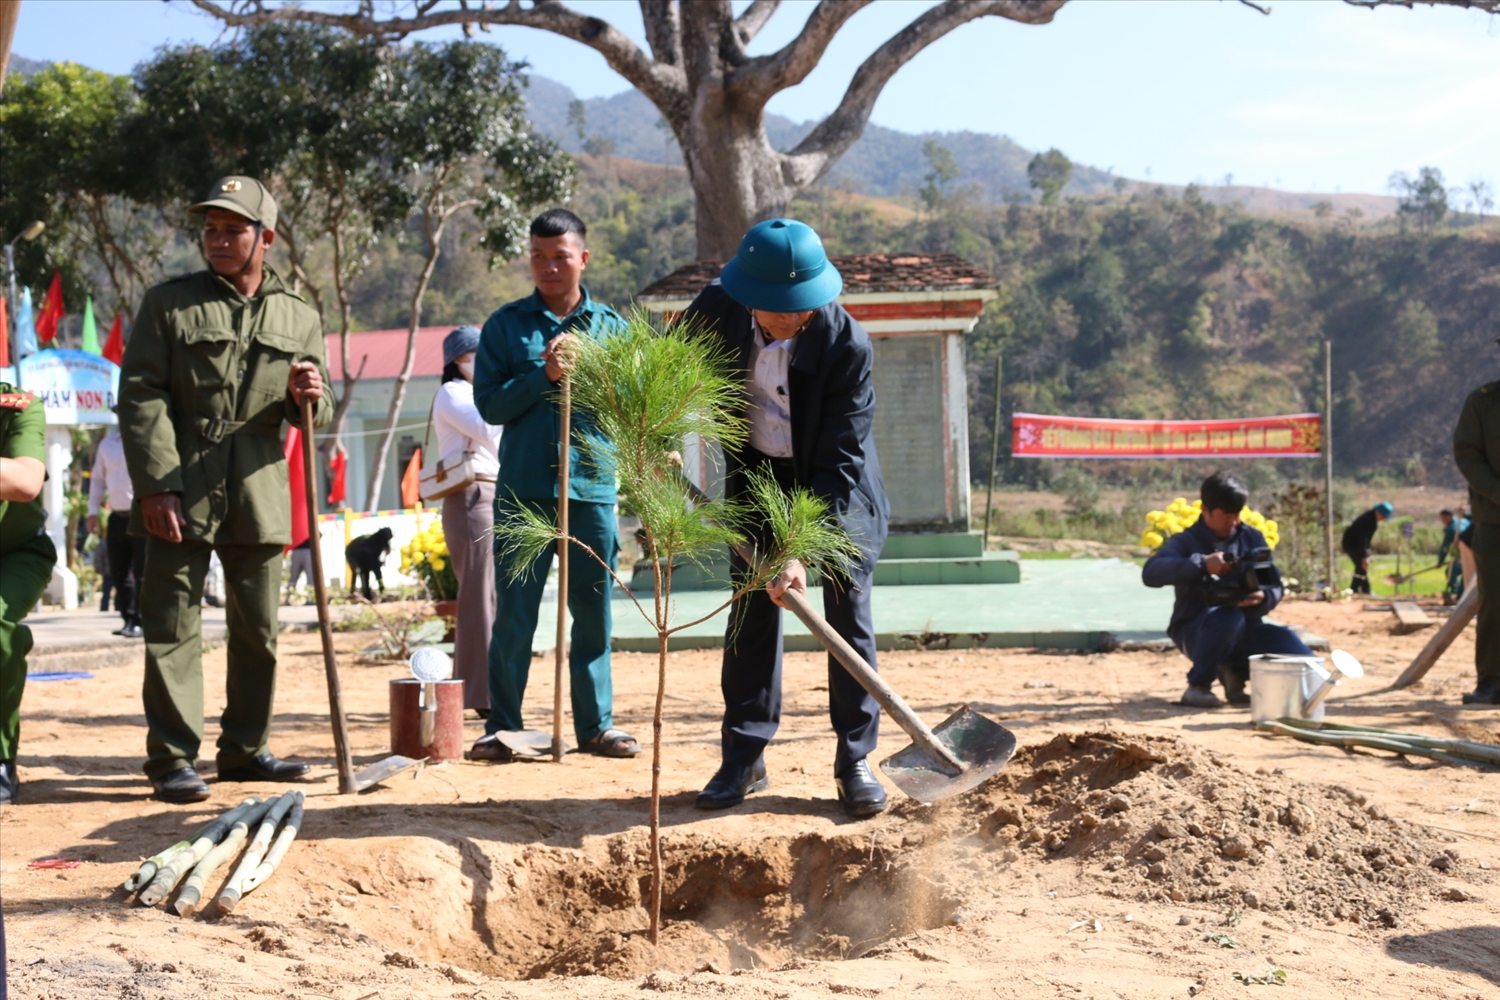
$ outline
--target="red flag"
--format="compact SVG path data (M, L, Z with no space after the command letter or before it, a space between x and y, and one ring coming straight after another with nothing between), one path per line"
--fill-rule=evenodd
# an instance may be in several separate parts
M329 468L331 481L329 494L327 498L328 503L332 508L345 502L346 493L346 479L347 457L344 451L340 450L335 452L329 463Z
M420 473L422 461L422 452L420 447L414 450L401 480L401 488L402 506L407 508L417 506L420 502Z
M310 536L309 528L304 458L300 444L301 438L298 427L291 427L286 440L284 453L288 466L292 529L292 540L287 550L298 546Z
M7 313L7 304L4 297L0 295L0 368L10 367L9 348L9 337Z
M122 365L124 348L122 326L122 313L118 311L115 317L102 352L102 356L118 365Z
M40 313L35 323L35 327L39 340L43 344L50 342L56 335L59 322L64 315L64 305L62 296L60 272L55 272Z

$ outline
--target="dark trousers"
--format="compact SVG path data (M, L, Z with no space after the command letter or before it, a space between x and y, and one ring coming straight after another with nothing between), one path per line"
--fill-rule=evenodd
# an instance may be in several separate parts
M1500 684L1500 524L1480 523L1475 525L1472 549L1475 559L1476 581L1465 581L1466 586L1475 585L1479 587L1479 605L1476 617L1475 655L1476 671L1479 681Z
M204 728L204 696L201 657L201 604L212 553L217 551L225 573L227 641L227 679L217 756L219 770L242 766L267 749L273 714L277 657L278 611L283 546L279 544L222 544L191 540L174 543L153 535L147 540L147 568L141 588L145 645L144 707L148 727L146 773L153 781L178 768L196 765Z
M1248 676L1248 658L1260 654L1313 655L1311 650L1289 628L1264 622L1261 618L1248 616L1245 610L1235 606L1208 608L1179 629L1173 637L1179 648L1192 662L1187 678L1189 684L1206 687L1215 681L1220 664L1225 664L1241 676Z
M105 541L113 586L115 606L127 625L139 625L141 620L139 604L140 582L144 574L146 538L128 535L129 512L111 512L107 520Z
M761 586L733 604L726 633L720 684L725 704L721 741L724 764L753 764L773 738L780 724L782 696L783 613ZM837 775L872 752L877 744L880 710L877 701L830 655L827 662L830 720L838 739L833 771ZM824 615L832 627L873 667L878 666L870 598L875 558L864 559L847 580L823 580ZM785 490L792 485L790 460L766 461ZM731 561L732 579L744 580L750 568L732 552ZM730 476L727 486L731 497L737 496L743 482L738 474Z
M1353 565L1353 574L1350 587L1354 593L1363 594L1368 594L1372 593L1367 571L1362 565L1363 561L1369 557L1369 552L1356 553L1346 549L1345 554L1350 558Z
M572 616L569 649L570 695L575 735L582 745L613 726L610 642L612 627L612 580L603 566L574 543L569 548L568 610ZM542 594L556 551L550 544L527 570L515 579L505 563L496 564L496 612L488 649L488 667L490 714L486 723L486 733L523 730L522 705L532 659L533 636L536 630ZM614 568L618 560L617 523L614 505L573 500L569 506L569 527L572 537L585 544ZM518 500L507 496L495 499L495 521L504 521L518 502L550 517L556 513L554 500Z

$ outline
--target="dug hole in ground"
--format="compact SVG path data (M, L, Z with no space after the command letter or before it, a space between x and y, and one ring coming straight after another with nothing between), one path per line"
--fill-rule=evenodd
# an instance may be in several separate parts
M934 723L965 702L1014 730L1022 748L997 779L935 807L893 795L890 813L857 823L841 817L834 799L824 656L788 655L782 732L767 754L772 788L726 814L695 811L692 800L718 764L719 656L714 650L672 654L665 725L663 829L668 870L661 945L646 942L648 761L571 756L563 763L448 764L401 776L362 796L337 796L317 635L284 634L273 750L315 763L303 832L274 876L229 915L181 918L133 904L118 887L140 862L240 800L280 786L213 784L213 800L191 808L154 803L138 769L143 741L139 665L100 669L93 680L29 684L23 706L22 805L0 810L0 863L13 995L22 998L268 996L335 998L634 997L668 992L712 997L1236 997L1284 984L1304 998L1492 998L1500 993L1500 772L1316 747L1252 732L1247 711L1189 712L1174 706L1186 664L1176 653L936 650L884 654L880 667L923 717ZM1471 627L1424 681L1406 691L1384 691L1431 633L1392 636L1390 617L1343 604L1287 603L1277 613L1355 653L1369 672L1330 700L1329 718L1500 743L1500 709L1459 709L1459 695L1473 684ZM388 678L404 675L401 666L348 666L371 635L338 634L357 761L385 755ZM615 658L616 725L648 738L655 657L623 653ZM527 697L533 725L548 726L551 671L539 659ZM224 651L204 656L211 709L222 703ZM876 761L907 743L886 719ZM85 861L71 870L29 869L29 862L58 856Z

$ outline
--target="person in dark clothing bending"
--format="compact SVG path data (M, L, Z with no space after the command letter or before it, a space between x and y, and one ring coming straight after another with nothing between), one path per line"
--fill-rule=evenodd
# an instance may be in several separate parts
M1370 558L1371 543L1381 521L1389 520L1394 514L1394 508L1389 502L1381 502L1353 520L1343 533L1341 544L1343 551L1353 561L1354 570L1351 585L1352 592L1367 594L1371 593L1368 571Z
M1168 539L1143 568L1143 582L1150 587L1174 586L1176 598L1168 632L1177 648L1192 661L1181 703L1187 707L1218 708L1224 704L1210 689L1217 676L1231 704L1249 704L1245 690L1250 656L1260 654L1312 655L1311 651L1289 628L1266 623L1263 619L1281 600L1284 590L1278 569L1257 570L1258 588L1233 604L1215 605L1209 584L1236 574L1235 564L1267 545L1260 531L1240 522L1240 515L1248 500L1248 489L1237 478L1217 471L1201 485L1202 515L1192 526Z

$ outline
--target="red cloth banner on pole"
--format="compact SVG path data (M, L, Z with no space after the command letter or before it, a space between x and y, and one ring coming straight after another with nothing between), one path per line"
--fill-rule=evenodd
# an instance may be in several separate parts
M118 310L102 351L102 356L118 365L122 365L124 346L122 327L123 315Z
M420 491L420 473L422 465L422 448L416 448L408 463L400 483L401 501L404 508L416 507L421 502Z
M327 502L331 507L337 507L345 502L346 486L347 455L342 451L336 451L328 463L331 481Z
M35 323L35 328L40 342L45 345L56 336L58 325L65 312L62 294L60 272L55 272L47 293L41 310Z
M4 297L0 295L0 368L10 367L10 357L9 327L7 315L8 303Z
M291 544L285 547L287 551L303 543L310 536L307 502L307 493L304 460L299 427L290 427L285 443L284 453L288 466L292 536Z
M1167 421L1084 418L1018 413L1013 417L1012 456L1040 458L1097 458L1314 457L1322 454L1321 417L1315 413L1232 420Z

